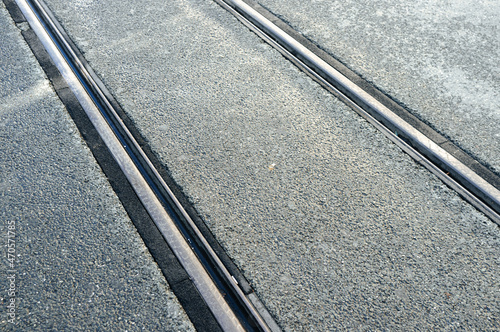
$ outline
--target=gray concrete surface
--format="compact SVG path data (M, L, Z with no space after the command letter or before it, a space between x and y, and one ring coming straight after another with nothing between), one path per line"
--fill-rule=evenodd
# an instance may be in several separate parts
M258 0L259 3L286 21L293 27L366 79L406 106L416 115L470 154L500 174L500 66L500 2L463 0L440 1L422 0L406 2L392 0L372 1L338 1Z
M77 130L5 9L0 2L0 226L2 258L0 265L0 330L5 331L188 331L194 329L146 248ZM8 244L15 244L15 260L9 261ZM12 298L17 302L13 310L10 305ZM14 325L10 321L15 313Z
M499 307L500 229L409 158L351 110L315 84L213 2L207 0L145 1L107 1L48 0L49 4L92 66L104 81L190 198L217 238L257 291L260 297L285 331L368 330L495 330L499 328L500 316Z

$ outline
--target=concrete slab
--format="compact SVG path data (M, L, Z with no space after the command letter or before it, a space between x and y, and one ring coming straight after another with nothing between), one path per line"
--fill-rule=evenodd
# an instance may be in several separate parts
M315 84L213 2L204 0L149 1L69 1L51 0L47 2L92 66L114 95L190 199L211 230L248 279L285 331L349 329L498 329L500 320L499 301L500 229L409 158L352 111Z
M152 330L195 330L192 326L103 174L27 45L5 8L0 2L0 225L2 256L0 278L0 329L4 331L78 331L101 330L125 331Z
M500 60L500 17L500 3L496 1L474 1L458 0L439 2L424 0L405 2L389 0L377 1L310 1L305 7L304 2L295 0L259 0L260 3L350 68L397 100L425 122L500 175L500 72L498 64Z

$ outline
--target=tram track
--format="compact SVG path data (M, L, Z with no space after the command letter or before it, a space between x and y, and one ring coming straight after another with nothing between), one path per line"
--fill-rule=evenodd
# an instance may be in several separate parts
M467 201L500 225L500 178L486 167L482 165L405 109L394 102L387 96L357 75L313 43L302 36L273 14L252 0L215 0L218 4L231 13L247 27L272 46L296 66L340 99L384 134L395 144L457 192Z
M161 175L155 166L154 156L146 153L137 141L144 141L125 124L124 114L111 94L90 67L43 1L33 0L17 0L17 5L82 107L93 126L130 184L142 204L201 296L201 301L208 307L221 329L225 331L279 331L279 328L243 277L206 230L200 229L190 214L180 200L188 201L179 196L179 191L171 181L170 187L165 181L165 173ZM199 330L212 330L214 325L207 322L204 318L195 327ZM189 317L199 315L199 305L190 303L191 310L186 310ZM13 2L9 1L7 7L16 21L22 20L13 6ZM45 68L50 79L53 72Z
M146 208L158 227L193 280L223 330L280 330L242 277L233 273L234 268L228 268L227 258L220 257L220 250L213 247L213 240L206 238L206 234L193 219L183 203L179 200L177 191L166 183L164 174L157 169L156 163L142 145L134 130L128 126L117 103L91 69L42 1L32 0L24 1L16 1L27 17L30 9L34 15L30 24L46 31L45 43L54 60L60 52L58 63L67 62L67 66L58 64L66 80L72 82L70 86L82 105L90 109L87 114L97 128L109 127L98 130L109 148L117 153L114 157L124 172L130 172L127 178L134 185L139 187L134 189ZM346 86L332 83L332 78L323 72L311 61L299 54L270 32L270 28L264 28L269 23L261 18L255 20L255 13L244 6L238 7L243 1L229 1L215 0L232 12L249 27L279 50L283 54L331 92L338 96L380 130L416 160L435 173L446 183L499 224L496 190L481 183L478 189L474 189L474 175L471 180L468 172L456 167L446 168L449 164L439 160L439 156L428 156L418 149L418 144L425 145L413 139L402 129L381 114L374 112L376 102L363 99L364 94L356 96L349 92ZM171 239L169 233L176 233L176 239ZM187 262L185 256L191 257ZM453 176L447 175L451 171Z

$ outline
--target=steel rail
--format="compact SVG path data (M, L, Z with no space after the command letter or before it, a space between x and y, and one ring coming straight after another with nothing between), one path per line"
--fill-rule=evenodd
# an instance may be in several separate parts
M479 175L436 143L412 126L371 95L271 21L243 0L213 0L234 15L249 28L279 51L297 66L329 90L339 97L357 112L380 130L402 149L436 175L473 205L488 216L495 222L500 225L500 191Z
M95 75L79 58L77 52L65 38L66 34L42 0L16 0L17 4L85 111L87 115L110 151L158 228L197 288L223 330L228 331L258 330L265 331L278 331L279 328L254 294L245 294L238 285L236 279L232 276L184 208L167 185L117 113L101 87L102 83ZM234 306L234 302L244 307L247 317L243 317ZM182 218L189 226L189 231L175 219ZM228 290L222 284L229 285L231 294L220 294ZM231 296L237 296L228 300L232 305L225 301ZM209 262L216 266L206 266ZM208 260L203 255L208 255ZM195 247L201 244L201 248Z

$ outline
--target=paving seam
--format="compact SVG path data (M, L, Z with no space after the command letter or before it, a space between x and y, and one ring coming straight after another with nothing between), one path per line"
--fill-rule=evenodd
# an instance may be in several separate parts
M468 201L500 225L500 177L495 173L469 155L382 92L341 63L269 11L253 0L213 0L234 15L253 32L277 49L289 60L328 90L345 102L358 113L374 125L399 146L427 168ZM347 89L330 71L337 72L341 79L349 81ZM299 44L304 51L296 49L293 44ZM325 66L331 69L324 71ZM414 150L410 154L409 149Z
M20 30L26 42L50 81L54 89L80 132L85 143L89 148L138 231L141 237L194 326L199 331L222 331L220 326L186 271L182 266L135 192L124 174L87 116L80 103L71 90L37 36L30 26L14 0L3 0L10 15ZM157 169L179 200L187 212L196 223L204 235L237 281L246 295L250 296L255 302L261 303L253 294L253 290L241 273L220 246L180 188L172 179L167 168L163 166L116 101L106 88L99 82L109 99ZM262 314L272 320L266 309L261 307ZM82 55L78 54L80 59L86 62Z

